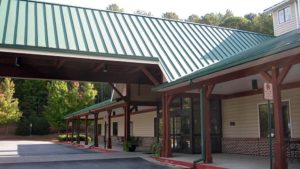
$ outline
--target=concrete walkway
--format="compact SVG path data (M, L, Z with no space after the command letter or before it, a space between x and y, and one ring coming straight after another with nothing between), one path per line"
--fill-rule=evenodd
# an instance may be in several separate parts
M149 155L138 153L115 152L109 153L101 153L85 149L75 148L72 145L56 144L50 142L42 141L0 141L0 169L46 169L50 168L61 169L74 169L97 168L106 169L120 168L129 169L133 168L140 169L170 169L174 167L169 166L165 166L152 160L149 157Z

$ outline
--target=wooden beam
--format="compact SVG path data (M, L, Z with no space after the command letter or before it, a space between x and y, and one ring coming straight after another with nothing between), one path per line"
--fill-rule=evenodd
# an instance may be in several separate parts
M132 70L127 72L129 74L133 74L141 70L141 67L138 67Z
M104 63L101 63L96 66L95 67L93 70L93 72L97 72L103 68L104 67Z
M159 83L157 79L144 67L140 67L140 68L142 71L149 79L154 85L158 85Z
M278 85L282 84L282 82L283 82L285 78L292 66L293 65L290 65L283 67L282 71L279 73L278 78Z
M117 93L121 98L125 98L124 97L120 91L110 82L109 81L109 85L113 88L113 90L117 92Z
M270 75L267 71L262 71L260 74L265 81L270 82L272 81L272 77Z
M64 65L65 61L66 60L58 60L56 64L55 69L58 70Z

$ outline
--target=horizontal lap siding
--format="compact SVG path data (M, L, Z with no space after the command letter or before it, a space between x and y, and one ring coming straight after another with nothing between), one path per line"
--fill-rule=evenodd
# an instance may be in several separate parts
M156 112L149 112L140 114L133 115L131 116L131 120L133 123L133 136L146 137L154 137L154 119L156 116Z
M222 100L222 113L223 121L222 119L223 129L223 138L259 138L259 123L258 104L267 102L263 98L262 94L258 95L248 96L244 97L229 99ZM300 138L300 88L296 88L282 91L282 100L290 100L290 104L292 132L292 138ZM235 126L230 126L230 122L235 122Z

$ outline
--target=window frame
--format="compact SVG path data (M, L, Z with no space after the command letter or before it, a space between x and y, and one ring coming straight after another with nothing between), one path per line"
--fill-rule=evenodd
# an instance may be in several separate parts
M277 15L278 23L281 24L282 24L291 20L292 18L292 9L290 5L285 7L277 11ZM281 11L283 15L283 19L281 21L280 17L281 19L280 15ZM289 10L289 17L287 18L288 15L287 14L288 8Z
M113 132L112 130L112 136L118 136L118 122L112 122L112 128ZM115 128L114 127L116 124L116 134L115 132Z
M288 104L289 108L288 106L289 115L290 129L290 138L293 138L293 129L292 120L291 116L292 116L291 104L291 100L289 99L284 99L286 100L281 100L281 103L286 102L288 102L287 106ZM264 138L266 137L261 137L260 126L260 117L259 106L261 105L268 104L268 102L260 102L262 103L257 103L257 114L258 120L257 118L258 122L258 138ZM270 101L271 104L273 104L273 101ZM274 111L273 114L274 116ZM275 126L274 127L275 129Z

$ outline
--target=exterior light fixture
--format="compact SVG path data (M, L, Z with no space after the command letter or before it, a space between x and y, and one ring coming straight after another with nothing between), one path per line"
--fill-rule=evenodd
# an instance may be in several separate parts
M258 90L258 86L257 79L253 79L252 82L252 89L254 90Z
M108 72L107 65L104 65L103 72L106 73Z

